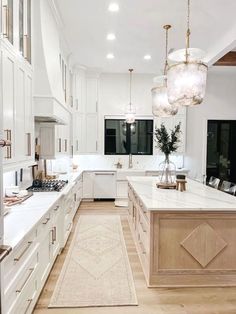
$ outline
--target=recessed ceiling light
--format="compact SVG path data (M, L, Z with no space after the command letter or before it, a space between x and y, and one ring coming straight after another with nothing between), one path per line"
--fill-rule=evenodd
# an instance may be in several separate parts
M119 10L119 5L116 3L110 3L108 9L110 12L118 12Z
M114 59L114 55L112 53L108 53L110 54L107 54L106 58L109 59Z
M109 33L107 36L107 40L112 41L116 39L116 37L114 33Z
M146 60L151 60L151 55L145 55L144 58Z

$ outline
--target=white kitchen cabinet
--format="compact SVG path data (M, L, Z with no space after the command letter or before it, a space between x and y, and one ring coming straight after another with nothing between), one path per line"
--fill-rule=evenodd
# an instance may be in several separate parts
M81 69L76 73L74 74L75 80L75 101L73 123L74 121L73 130L73 150L74 154L93 154L98 152L98 87L99 79L97 74L86 73L86 71Z
M51 217L50 213L44 217L40 223L38 230L39 236L39 244L40 242L39 249L39 262L38 281L39 287L43 287L44 284L48 276L49 272L51 268L51 250L52 252L51 243Z
M86 81L87 85L86 92L87 98L86 96L87 101L86 102L86 112L91 114L92 113L97 113L98 111L98 80L99 79L91 77L93 78L88 77Z
M94 193L93 197L96 199L112 199L116 197L116 173L114 172L104 172L98 171L100 172L94 172Z
M32 72L30 66L13 54L8 48L2 45L1 47L2 65L1 73L3 85L3 121L4 137L12 142L12 146L4 148L4 171L11 170L16 168L28 166L34 163L34 121L32 109Z
M86 153L96 153L98 150L98 119L97 114L88 114L86 117Z
M92 172L84 172L83 175L83 198L86 199L93 199L94 195L94 173Z
M56 205L55 205L52 211L52 216L51 235L51 262L53 263L55 260L60 250L60 222L62 210L63 210L59 204L58 204Z
M40 157L42 159L52 159L59 158L64 156L68 156L70 153L70 137L69 126L67 125L53 125L49 123L40 123L39 130Z
M4 147L3 160L4 164L6 164L14 161L15 143L14 131L15 115L15 96L16 98L15 89L15 60L14 56L9 53L6 49L2 49L2 73L3 95L3 128L5 136L4 135L5 139L10 140L12 144L10 147Z
M2 0L1 2L1 36L5 44L15 53L22 57L29 62L31 62L31 0Z
M155 127L160 127L162 123L164 124L167 129L168 132L174 128L180 121L181 125L181 130L179 147L176 153L180 154L184 154L185 153L186 139L186 108L180 108L178 114L174 116L162 118L156 118L155 121ZM156 144L154 141L154 146L156 146Z
M86 140L84 135L86 127L85 128L86 123L85 118L85 114L77 113L75 113L73 117L73 135L74 133L73 140L73 152L75 155L81 153L85 152L85 146Z

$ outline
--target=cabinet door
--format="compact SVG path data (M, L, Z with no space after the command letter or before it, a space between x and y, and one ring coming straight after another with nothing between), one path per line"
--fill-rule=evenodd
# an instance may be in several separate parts
M43 287L49 273L51 265L51 231L48 229L44 231L46 232L45 237L41 237L39 251L39 269L38 273L39 281L39 287Z
M86 151L85 146L85 141L86 139L85 134L86 130L85 123L85 115L83 114L76 113L73 118L74 123L73 125L73 129L74 147L74 154L83 153Z
M13 161L15 145L14 147L15 140L14 137L14 115L15 93L15 62L14 58L5 51L3 53L3 62L2 69L3 73L2 77L3 79L2 83L3 89L3 120L4 138L10 140L12 143L11 147L5 147L3 155L5 163Z
M2 0L2 29L3 37L7 39L12 45L13 43L13 11L14 5L13 0Z
M86 116L86 153L96 153L98 150L98 138L97 119L97 114L90 114Z
M16 67L15 72L16 70L16 82L15 86L16 98L17 99L15 109L15 143L16 157L16 161L20 162L25 160L25 139L26 141L25 134L25 75L24 70L20 67Z
M34 119L32 109L33 104L32 103L32 78L30 74L26 72L25 73L25 108L24 112L25 116L24 115L25 123L25 155L27 159L34 159Z
M95 78L87 78L87 91L86 112L89 113L97 113L98 109L97 107L98 105L98 80Z
M94 194L93 190L94 184L94 174L91 172L84 172L83 175L83 198L93 198L93 194Z

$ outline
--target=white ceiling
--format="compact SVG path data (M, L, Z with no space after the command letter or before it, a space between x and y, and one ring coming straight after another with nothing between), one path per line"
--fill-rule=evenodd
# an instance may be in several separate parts
M162 28L163 24L172 24L173 28L170 32L169 46L176 49L181 48L185 45L186 13L187 0L92 0L55 0L58 10L63 22L63 31L75 63L93 68L99 68L103 72L125 72L132 66L138 73L159 73L163 67L164 57L164 32ZM226 51L235 47L236 33L236 0L192 0L191 11L191 46L204 49L208 54L208 61L222 55ZM109 2L118 2L121 10L117 13L110 13L107 9ZM117 38L115 42L107 42L106 35L110 32L114 32ZM111 60L106 59L107 52L115 54L115 59ZM142 58L146 54L152 54L152 61L146 61Z

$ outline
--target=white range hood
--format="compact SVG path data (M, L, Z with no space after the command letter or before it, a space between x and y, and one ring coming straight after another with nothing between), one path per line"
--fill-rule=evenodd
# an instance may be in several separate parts
M60 124L68 124L68 111L65 105L65 100L62 85L62 76L60 66L60 46L59 29L48 0L41 0L39 1L35 1L33 7L33 37L34 41L32 47L33 47L32 56L34 72L34 86L33 90L34 102L34 112L35 120L39 122L48 122ZM58 55L58 59L54 57Z

